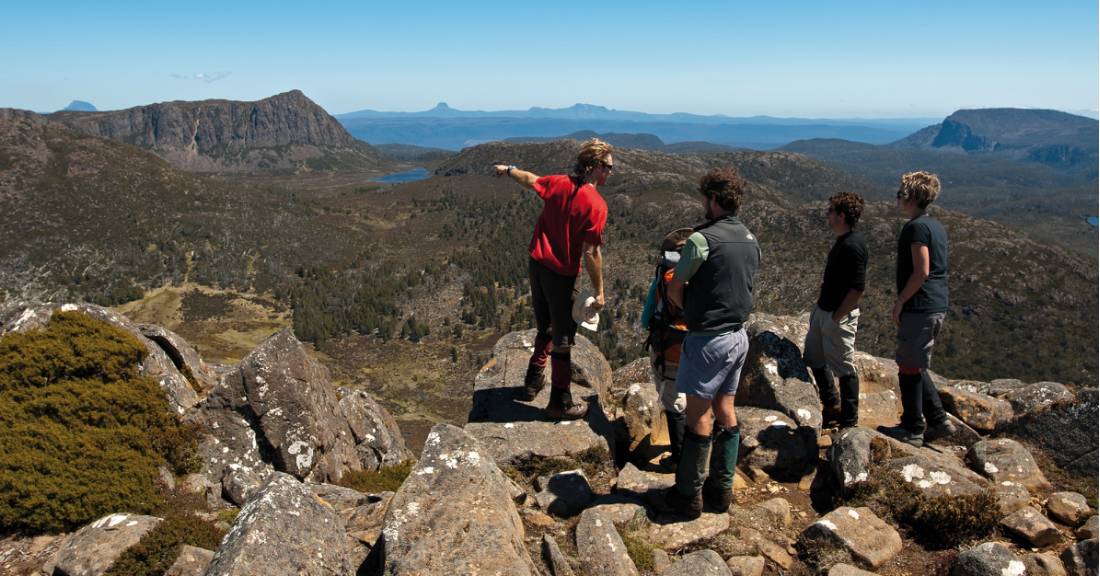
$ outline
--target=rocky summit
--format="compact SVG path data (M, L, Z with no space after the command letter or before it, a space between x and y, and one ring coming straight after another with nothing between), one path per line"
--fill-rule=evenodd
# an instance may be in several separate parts
M94 306L31 304L0 317L0 334L27 333L47 324L56 309L79 312L124 329L149 352L139 368L158 382L171 409L199 432L198 471L184 476L162 469L160 481L194 498L190 507L160 516L112 509L71 533L0 539L0 573L42 576L118 574L157 555L159 573L199 575L490 574L911 574L938 565L949 574L1096 574L1096 460L1061 462L1050 454L1049 423L1039 428L1034 422L1074 413L1085 435L1063 437L1057 446L1071 454L1096 454L1096 389L1074 390L1057 383L953 381L936 374L945 398L967 398L945 404L958 421L998 422L918 448L890 439L866 424L898 418L897 402L878 402L861 412L862 426L841 431L822 429L816 387L801 360L801 337L807 329L807 318L755 315L749 323L750 351L738 398L743 438L735 484L735 503L726 514L706 513L691 522L651 507L655 497L675 479L655 464L666 440L650 374L642 358L614 372L596 348L582 336L573 355L573 388L591 407L585 419L560 423L544 416L545 393L530 403L518 398L534 336L529 330L504 335L469 389L474 401L466 425L439 424L431 429L417 458L407 450L395 419L367 391L340 386L289 329L269 337L235 366L207 363L182 337L156 325L134 325L119 314ZM899 395L891 361L862 354L857 365L870 393L892 399ZM178 523L207 519L222 527L204 549L176 536ZM391 486L358 484L353 479L390 470L397 476Z

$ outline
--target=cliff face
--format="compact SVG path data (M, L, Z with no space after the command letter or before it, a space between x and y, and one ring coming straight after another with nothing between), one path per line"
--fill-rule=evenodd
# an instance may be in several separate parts
M351 137L334 118L297 89L254 102L211 100L195 102L174 101L109 112L57 112L49 117L86 134L126 142L152 151L181 169L208 172L343 168L378 168L384 164L382 156L370 146Z

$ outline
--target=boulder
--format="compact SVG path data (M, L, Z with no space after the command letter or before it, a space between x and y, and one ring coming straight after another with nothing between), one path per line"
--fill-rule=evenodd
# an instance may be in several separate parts
M829 460L830 468L837 482L843 489L848 490L857 483L868 480L871 465L873 461L871 444L876 438L880 438L877 442L880 451L885 451L881 458L885 459L889 454L889 444L882 435L870 429L859 427L842 430L829 448L830 454Z
M68 312L79 312L127 331L143 344L148 353L140 367L140 373L156 380L164 391L170 408L178 415L182 415L199 402L199 396L195 389L164 350L153 341L143 335L139 327L124 316L107 308L91 304L65 304L33 303L22 306L15 306L0 321L0 336L12 332L23 332L44 327L56 310Z
M1068 547L1061 553L1060 558L1067 573L1071 576L1096 576L1098 563L1098 539L1089 539L1080 541L1073 545Z
M637 496L643 496L648 492L666 489L675 483L675 474L665 474L640 470L631 463L626 463L619 472L614 488L616 492Z
M1027 383L1017 379L995 379L986 384L986 389L982 392L997 397L1002 398L1013 391L1027 386Z
M1097 450L1100 437L1098 399L1097 388L1087 388L1079 391L1073 402L1055 404L1046 409L1024 415L1017 419L1012 428L1013 434L1047 450L1060 467L1074 474L1084 475L1096 479L1100 473L1100 461Z
M655 546L668 550L678 549L715 536L728 529L730 525L730 518L728 514L704 513L698 518L687 522L678 517L667 517L661 516L649 526L647 532L649 541Z
M789 526L791 522L791 508L788 499L776 497L757 504L753 508L758 509L773 520L772 524L777 527L781 528L785 528Z
M839 563L832 566L828 571L827 576L875 576L875 573L863 570L849 564Z
M124 513L118 513L105 516L82 528L67 538L60 547L55 558L55 572L69 576L97 576L104 573L126 550L138 543L145 534L161 523L162 519L150 516Z
M1006 438L982 440L972 446L966 456L967 462L973 470L997 483L1008 480L1022 484L1030 491L1049 490L1050 485L1028 450L1016 441Z
M819 548L821 544L846 550L853 558L866 567L877 568L894 557L902 548L902 539L895 529L880 519L868 508L852 508L843 506L830 512L806 528L799 537L799 543L803 550L813 550Z
M765 557L757 555L749 555L745 556L732 556L726 560L726 564L729 569L732 576L762 576L765 568Z
M1000 526L1027 545L1033 547L1045 547L1061 542L1061 535L1056 526L1037 510L1031 507L1026 507L1007 516L1000 521Z
M579 558L587 573L605 576L638 576L637 569L627 552L626 547L613 522L599 511L591 509L582 512L576 528L576 545Z
M384 524L385 515L394 492L385 492L380 494L366 495L366 501L356 507L347 509L337 509L341 516L345 519L346 531L348 535L362 543L373 548L380 537Z
M561 551L557 543L550 534L544 534L542 542L542 553L545 564L550 568L551 576L573 576L574 572L565 556Z
M1058 492L1050 495L1046 505L1046 509L1050 517L1070 527L1077 527L1084 523L1090 516L1091 510L1085 497L1077 492Z
M141 334L153 342L165 353L180 372L191 383L193 388L202 393L208 392L219 382L219 376L214 367L206 363L189 343L177 334L161 326L150 324L137 324L137 328Z
M731 571L718 553L712 550L700 550L685 555L673 563L666 570L662 572L662 576L731 576Z
M534 497L540 508L557 517L572 517L580 512L589 505L593 499L594 495L588 480L581 469L554 474L548 477L541 477L536 481L538 492Z
M611 394L613 397L617 393L621 393L633 384L644 383L655 385L650 359L647 357L641 357L613 371L612 375Z
M183 545L176 560L162 576L203 576L206 572L214 556L214 552L212 551L187 545Z
M637 518L642 518L646 517L646 508L633 499L618 495L602 496L591 503L588 509L596 510L602 515L610 520L617 525L625 524Z
M1074 533L1079 540L1093 539L1097 539L1100 534L1100 516L1093 515Z
M738 407L749 406L774 410L797 422L798 426L821 430L821 406L817 390L803 361L800 347L805 338L804 322L800 319L754 315L746 326L750 344L736 397Z
M1060 559L1053 554L1047 553L1032 553L1025 556L1023 560L1027 571L1027 576L1067 576L1066 571Z
M741 431L741 441L739 462L746 466L759 467L774 479L797 481L817 463L817 434L815 429L807 426L799 426L794 419L781 412L767 409L750 407L738 407L737 411L739 424Z
M632 452L643 446L644 442L651 439L657 429L662 425L663 411L655 385L647 383L636 383L628 386L624 392L620 405L620 409L628 443L628 449Z
M1039 382L1014 389L1005 394L1001 397L1010 403L1017 418L1023 415L1034 413L1047 409L1056 404L1071 403L1075 398L1073 393L1065 386L1059 383L1051 382Z
M1027 567L1003 544L994 542L986 542L959 554L950 572L951 576L1024 576Z
M266 440L273 452L275 467L300 479L325 482L336 480L346 471L361 469L353 435L330 381L328 370L308 354L288 328L267 339L241 361L240 377L249 405Z
M412 455L407 448L396 419L367 392L359 389L343 387L337 389L339 403L355 441L360 464L364 470L373 470L396 465L406 460L412 459Z
M929 458L926 454L921 454L894 459L885 464L885 468L898 474L908 483L916 487L927 497L972 495L984 492L987 488L987 483L979 477L975 478L973 473L961 467Z
M938 390L945 409L976 430L983 433L990 433L1011 422L1014 416L1012 406L1009 402L978 392L971 392L963 388L952 386L944 386Z
M272 471L265 468L253 469L253 468L229 466L225 468L225 474L222 480L222 495L230 502L238 506L243 506L250 496L264 484Z
M384 547L384 573L393 575L408 574L469 574L474 573L535 574L536 570L525 546L523 525L513 501L524 492L501 472L486 449L472 436L462 429L446 424L438 424L428 435L418 463L392 499L386 512L380 545Z
M218 393L229 394L228 386L219 385L204 402L186 416L184 421L206 432L200 439L198 453L202 461L201 475L209 486L216 486L219 494L229 473L244 473L241 480L253 477L262 479L267 477L274 468L265 460L260 448L262 439L257 436L249 421L239 412L221 403L225 398Z
M589 403L589 413L583 420L557 422L547 419L544 410L550 396L550 387L546 386L532 402L520 400L528 360L533 348L535 330L505 334L494 347L493 355L475 378L473 403L465 427L468 433L478 439L496 462L501 465L529 456L553 457L574 455L589 449L598 448L610 452L614 436L613 428L603 409L602 399L611 379L610 367L593 344L582 336L578 336L572 355L574 384L572 393L575 400Z
M270 575L341 575L353 572L359 567L353 566L345 543L346 531L344 521L332 507L319 500L308 487L288 474L274 473L264 486L255 492L244 506L213 557L207 572L208 576L265 574Z
M1009 480L992 483L992 492L997 499L998 507L1001 516L1004 517L1024 508L1030 506L1031 494L1023 485Z

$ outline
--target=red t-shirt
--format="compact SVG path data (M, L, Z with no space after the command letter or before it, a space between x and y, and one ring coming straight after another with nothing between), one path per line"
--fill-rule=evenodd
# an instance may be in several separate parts
M578 276L581 264L583 244L602 245L607 216L607 204L592 184L585 184L576 190L570 177L565 175L553 175L538 178L533 187L545 203L537 223L529 247L531 257L555 273L567 276Z

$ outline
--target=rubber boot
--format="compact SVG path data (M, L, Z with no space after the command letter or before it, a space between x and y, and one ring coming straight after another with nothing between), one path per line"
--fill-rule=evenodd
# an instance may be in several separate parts
M822 413L823 428L828 428L835 424L839 421L841 408L835 385L834 386L832 375L828 369L824 368L811 368L811 371L817 384L819 395L823 406Z
M841 400L840 405L839 424L842 429L845 428L855 427L858 423L859 415L859 378L858 374L852 374L839 377L839 384Z
M574 420L583 418L587 414L588 408L587 404L579 404L574 401L568 388L562 388L552 387L549 402L546 411L548 417L554 420Z
M728 427L716 425L713 434L713 444L711 449L709 473L703 488L703 497L706 507L713 512L724 513L728 510L733 500L733 494L732 489L740 444L740 432L739 425Z
M686 430L680 462L676 472L676 484L666 492L665 503L671 512L692 519L697 518L701 515L703 507L702 488L707 475L707 467L711 449L711 437L699 435L690 430Z
M661 467L670 472L675 472L681 458L683 444L686 425L686 417L684 413L672 411L665 411L666 420L669 438L670 453L666 458L661 461Z

